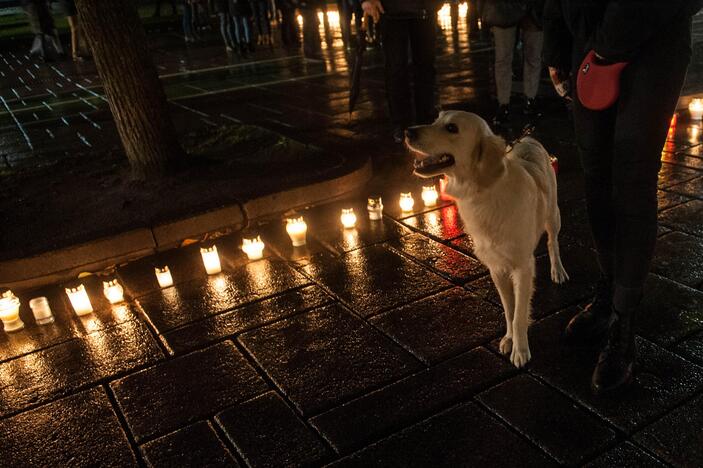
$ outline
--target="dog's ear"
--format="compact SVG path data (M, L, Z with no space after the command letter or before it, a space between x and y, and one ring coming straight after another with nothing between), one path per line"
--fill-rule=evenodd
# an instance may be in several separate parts
M489 134L481 137L479 142L477 154L475 155L478 175L479 175L477 182L481 185L486 186L490 186L503 172L505 168L504 161L506 146L505 140L500 136Z

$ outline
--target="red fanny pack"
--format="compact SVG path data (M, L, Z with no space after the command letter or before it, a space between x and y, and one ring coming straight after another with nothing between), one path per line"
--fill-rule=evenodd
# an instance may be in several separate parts
M610 107L617 101L620 91L620 77L621 73L628 63L627 62L605 63L597 57L595 51L591 50L584 59L579 70L577 80L577 90L578 98L583 106L588 109L597 111L606 109Z

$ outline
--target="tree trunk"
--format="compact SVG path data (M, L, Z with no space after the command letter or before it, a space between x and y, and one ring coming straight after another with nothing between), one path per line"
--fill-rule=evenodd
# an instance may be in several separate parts
M79 18L92 53L99 74L102 80L111 111L134 176L140 180L160 175L171 162L186 157L178 142L175 128L169 114L166 97L148 48L146 35L133 0L76 0Z

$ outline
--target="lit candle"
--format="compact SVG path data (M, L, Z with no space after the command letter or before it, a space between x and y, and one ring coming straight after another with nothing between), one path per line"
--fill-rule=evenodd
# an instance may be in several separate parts
M357 218L352 207L347 209L342 209L342 211L340 219L343 226L348 229L354 228L357 220Z
M382 197L372 198L374 197L368 199L368 203L367 208L369 215L370 220L381 220L382 218L383 208Z
M211 275L221 272L221 268L220 261L217 250L217 247L214 245L208 248L201 248L200 250L203 261L207 274Z
M688 107L691 119L694 120L701 120L703 116L703 100L699 98L694 98L690 102Z
M111 304L116 304L124 301L124 292L123 288L116 279L114 279L107 282L103 282L103 291L105 296Z
M66 288L66 292L76 314L80 316L90 314L93 310L92 305L83 284L81 284L77 287L73 288Z
M439 197L438 193L435 186L424 186L422 189L422 198L423 202L426 207L432 207L436 205Z
M29 305L33 313L36 323L40 325L49 324L54 322L54 318L50 307L48 301L46 297L38 297L30 300Z
M410 192L406 193L401 193L399 204L402 212L408 212L412 211L414 204L414 200L411 193Z
M302 246L306 244L306 239L307 225L302 216L297 218L288 218L286 221L286 230L291 240L294 247L298 247Z
M255 238L251 239L243 239L242 249L246 254L250 260L257 260L263 258L263 252L265 245L259 235Z
M169 287L173 285L173 281L171 273L168 266L165 266L161 268L155 266L155 273L158 283L161 288L165 288Z
M9 290L4 293L2 298L0 298L0 319L3 323L4 329L7 332L20 330L24 328L24 324L20 318L19 314L20 300Z

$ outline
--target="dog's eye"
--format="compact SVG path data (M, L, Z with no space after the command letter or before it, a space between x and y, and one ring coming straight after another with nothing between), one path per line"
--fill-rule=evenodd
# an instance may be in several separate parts
M445 125L445 128L448 132L453 133L458 133L459 130L456 124L450 123L449 123Z

